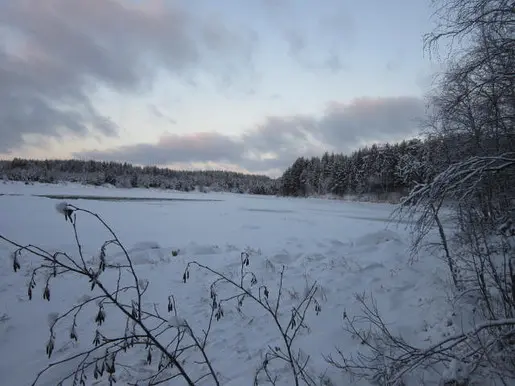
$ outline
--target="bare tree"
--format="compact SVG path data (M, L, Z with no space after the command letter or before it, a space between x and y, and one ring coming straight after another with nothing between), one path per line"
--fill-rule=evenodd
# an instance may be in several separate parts
M335 366L370 378L379 377L381 384L402 384L403 376L419 368L453 361L466 365L468 375L481 374L493 382L505 383L515 378L515 349L512 338L515 332L515 170L515 0L434 0L437 29L425 36L425 44L431 55L439 52L440 43L448 43L446 70L441 76L429 98L430 114L426 122L425 134L441 145L442 155L437 173L431 173L424 163L416 165L407 161L399 164L401 174L413 179L413 188L394 213L394 217L412 224L413 236L413 251L416 255L430 235L437 234L458 299L465 294L473 297L481 320L469 330L425 348L415 348L392 334L373 305L361 298L364 310L363 321L370 326L369 330L358 330L355 319L348 320L349 330L364 342L369 352L350 359L340 352L340 361L330 360ZM471 379L451 380L455 384L467 384ZM453 226L445 228L444 217Z

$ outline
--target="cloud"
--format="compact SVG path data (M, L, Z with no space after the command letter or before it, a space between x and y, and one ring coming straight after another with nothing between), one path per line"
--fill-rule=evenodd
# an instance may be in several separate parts
M119 92L138 92L148 90L157 72L164 69L170 74L190 79L199 71L207 72L228 84L238 68L249 68L256 37L247 30L233 29L219 18L194 16L175 2L163 0L149 0L138 2L118 0L17 0L0 2L0 135L0 152L12 150L23 144L24 136L28 134L41 134L47 136L58 136L65 132L82 135L93 132L113 136L117 134L117 126L95 108L91 98L98 87L107 87ZM238 66L233 63L248 64Z
M348 65L344 63L337 47L327 47L323 48L324 44L319 42L325 40L318 37L308 36L305 32L295 29L283 30L284 39L288 47L288 52L291 58L304 68L310 71L324 71L328 70L333 73L337 73L344 69L348 68ZM309 42L312 40L318 40L317 43ZM323 50L322 55L319 51Z
M320 121L318 135L327 143L332 144L338 148L349 150L359 144L374 141L380 141L396 140L400 138L417 134L420 118L424 117L425 109L423 99L412 97L390 97L388 98L358 98L349 103L334 103L330 104L324 116Z
M148 104L148 108L151 113L158 118L163 119L168 122L175 125L177 122L176 120L168 116L167 114L163 113L159 107L153 104Z
M106 151L88 151L75 154L81 158L98 159L114 161L128 161L138 164L147 164L164 165L174 163L214 162L221 163L227 162L232 163L242 159L243 155L242 145L230 137L217 133L202 132L188 135L167 134L162 136L158 142L154 144L141 144L124 146L114 149Z
M350 67L343 57L343 52L347 57L356 40L356 25L354 17L349 9L339 1L327 0L322 6L306 3L302 5L295 1L281 1L264 0L263 3L268 12L271 19L279 30L286 44L288 53L293 60L306 70L314 72L322 71L326 72L337 73Z
M76 157L108 160L127 161L139 164L151 164L168 165L187 162L214 163L232 164L249 171L276 174L291 164L297 157L321 155L325 151L331 151L348 153L367 142L376 141L393 141L418 134L418 119L424 115L424 104L422 99L411 97L360 98L347 103L330 103L321 116L297 115L285 117L278 116L268 117L259 125L252 128L239 137L232 137L217 133L201 133L185 135L165 135L156 144L139 144L103 151L77 153Z

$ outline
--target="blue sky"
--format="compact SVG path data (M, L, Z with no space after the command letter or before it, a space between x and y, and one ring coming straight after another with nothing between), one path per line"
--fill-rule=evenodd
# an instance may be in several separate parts
M413 136L417 131L417 121L424 113L423 95L429 90L431 76L436 67L423 52L422 35L431 31L429 0L354 1L332 0L191 0L187 1L171 0L19 0L0 3L0 94L0 157L15 157L103 159L185 168L220 168L277 175L297 157L318 155L325 151L349 152L363 144L396 140Z

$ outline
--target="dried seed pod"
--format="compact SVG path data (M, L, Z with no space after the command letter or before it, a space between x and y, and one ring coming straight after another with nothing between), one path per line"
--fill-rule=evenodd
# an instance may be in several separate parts
M48 284L47 284L44 289L43 294L43 299L47 299L45 300L50 301L50 290Z
M16 271L21 268L21 266L18 259L18 255L19 255L18 251L17 251L13 253L13 268L14 272L18 272Z
M105 320L106 315L102 304L101 306L100 304L98 312L95 319L95 321L100 327Z
M78 341L78 337L76 331L76 326L74 321L70 330L70 339L72 339L76 341Z
M51 336L48 342L47 341L46 349L46 353L48 356L48 358L50 358L54 349L55 342L55 338L52 334Z

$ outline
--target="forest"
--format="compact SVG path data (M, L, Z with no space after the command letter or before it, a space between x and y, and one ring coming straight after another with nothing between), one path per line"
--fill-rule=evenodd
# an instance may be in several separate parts
M30 182L55 183L62 181L80 183L97 186L107 184L124 188L136 187L169 189L188 192L196 189L203 190L270 195L297 196L318 196L373 195L378 199L386 198L390 192L405 195L418 183L428 182L452 163L460 160L464 156L451 149L460 148L464 153L475 154L488 154L493 150L488 148L473 149L474 138L464 134L457 136L446 135L432 136L422 139L415 138L392 144L375 144L369 147L363 147L348 155L344 154L325 153L320 157L305 158L301 156L276 180L265 176L222 171L194 171L174 170L166 168L136 166L126 163L72 160L32 160L16 158L10 161L0 161L0 178L6 180ZM481 141L476 143L485 144Z
M0 177L4 180L47 183L72 182L98 186L107 184L122 188L152 188L169 189L186 192L195 190L204 191L223 191L237 193L259 194L268 195L277 193L278 189L277 181L265 176L238 173L218 170L192 171L174 170L152 166L141 167L125 163L94 161L70 160L32 160L16 158L10 161L0 161Z
M486 132L467 133L465 129L454 132L439 132L435 131L426 135L396 143L376 144L361 148L349 154L327 152L320 157L307 158L300 155L279 179L274 179L266 176L214 170L196 171L175 170L153 166L141 167L126 163L73 160L33 160L16 158L10 161L0 161L0 178L14 181L56 183L61 181L74 182L97 186L107 184L124 188L161 188L187 192L195 190L304 197L313 196L330 196L335 197L372 195L376 200L387 200L393 192L405 197L417 184L429 182L451 165L472 156L489 156L512 150L513 137L493 138ZM468 118L472 120L476 117L472 115Z

